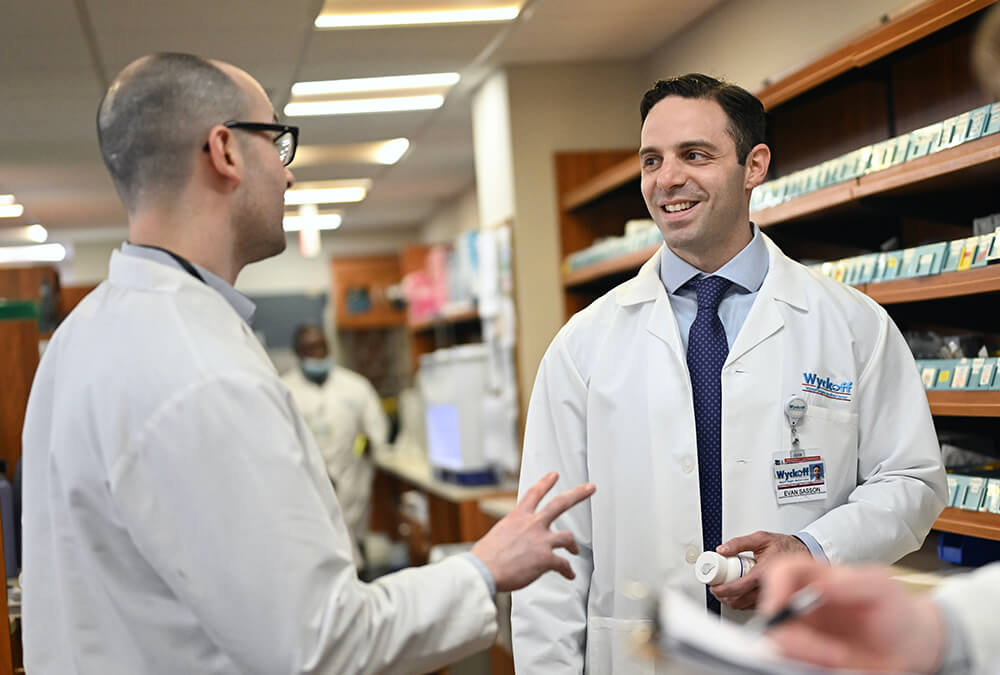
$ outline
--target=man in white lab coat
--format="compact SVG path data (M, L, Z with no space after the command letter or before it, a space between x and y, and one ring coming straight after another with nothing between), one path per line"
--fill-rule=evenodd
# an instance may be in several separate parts
M555 547L577 550L571 535L547 529L553 518L594 491L584 485L534 510L557 478L551 473L467 554L363 584L356 575L349 536L319 451L303 418L247 323L254 306L232 287L243 266L284 250L282 219L298 129L279 124L265 92L253 78L234 66L182 54L159 54L134 61L116 77L98 109L100 149L128 213L130 241L112 255L108 279L87 297L58 329L43 356L31 392L23 435L23 628L25 668L34 675L86 673L423 673L489 645L497 628L493 591L518 589L549 569L572 577L568 561L552 552Z
M881 307L858 291L819 275L786 257L749 219L750 192L765 179L770 159L762 104L748 92L700 74L658 82L642 99L641 192L667 244L632 278L575 315L553 340L539 367L527 417L521 481L523 491L547 469L556 468L568 484L591 479L602 487L592 502L559 518L562 527L574 533L581 547L572 584L541 582L513 595L514 660L520 673L653 673L655 665L637 661L627 637L648 620L648 602L632 589L667 584L736 619L755 606L761 576L780 552L801 551L830 561L895 560L918 547L945 503L945 479L926 396L904 339ZM730 555L752 550L758 563L745 577L707 590L696 580L693 566L703 549ZM812 465L820 465L820 481L810 479Z
M299 361L298 366L282 376L282 381L288 389L311 431L323 457L329 477L333 484L346 525L351 536L356 567L364 567L363 540L368 531L374 470L372 454L386 445L388 432L388 422L377 393L369 381L358 373L334 364L325 335L321 327L304 323L295 330L294 349Z

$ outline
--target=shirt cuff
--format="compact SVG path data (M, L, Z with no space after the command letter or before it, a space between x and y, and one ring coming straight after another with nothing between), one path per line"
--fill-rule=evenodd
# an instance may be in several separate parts
M936 671L936 675L957 675L970 672L971 661L969 651L969 645L960 621L951 608L945 603L937 603L945 625L945 633L946 645L945 650L940 668Z
M829 563L829 560L819 542L811 535L804 531L801 531L793 535L793 536L801 541L808 549L814 559L827 563Z
M469 552L467 552L460 555L470 561L480 574L490 593L490 597L495 599L496 593L496 585L495 580L492 574L485 564L476 556Z

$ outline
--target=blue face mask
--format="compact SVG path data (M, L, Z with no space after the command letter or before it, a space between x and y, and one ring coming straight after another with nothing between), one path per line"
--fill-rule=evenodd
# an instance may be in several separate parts
M301 359L301 368L306 377L315 381L323 381L328 377L333 367L333 361L331 357L323 358L324 359L306 357Z

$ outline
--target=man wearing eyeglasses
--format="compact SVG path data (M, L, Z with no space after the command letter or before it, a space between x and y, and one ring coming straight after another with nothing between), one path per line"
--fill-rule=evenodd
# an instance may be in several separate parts
M558 496L536 512L535 508L557 479L550 473L468 554L364 584L356 576L348 531L309 428L248 325L254 305L232 287L243 266L283 251L283 195L294 179L287 167L294 156L298 130L278 123L268 98L254 78L232 65L180 54L161 54L139 59L120 72L101 103L97 122L101 152L128 213L130 239L111 259L108 279L86 298L58 329L43 356L33 385L23 433L23 632L26 669L34 675L85 673L423 673L488 645L497 630L493 592L521 588L549 569L571 577L570 565L554 549L578 550L572 535L548 530L553 518L594 492L589 483Z

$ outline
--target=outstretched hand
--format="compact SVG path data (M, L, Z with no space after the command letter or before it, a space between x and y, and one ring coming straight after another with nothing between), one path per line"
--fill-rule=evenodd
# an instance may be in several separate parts
M570 532L554 532L549 529L552 522L565 511L592 495L596 488L592 483L583 484L558 495L537 511L538 505L558 480L558 474L553 472L544 476L526 492L511 513L498 522L488 533L473 546L471 553L479 558L492 573L498 591L514 591L528 585L544 573L553 569L570 580L575 576L568 560L554 553L556 548L563 548L574 554L580 553L576 541Z

